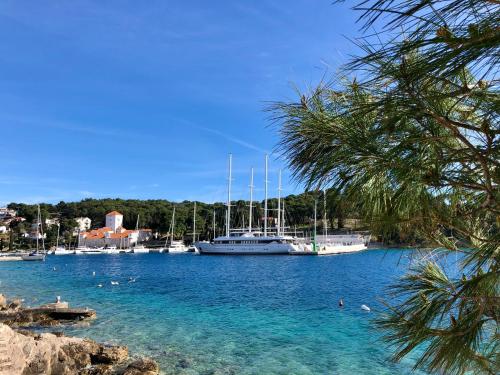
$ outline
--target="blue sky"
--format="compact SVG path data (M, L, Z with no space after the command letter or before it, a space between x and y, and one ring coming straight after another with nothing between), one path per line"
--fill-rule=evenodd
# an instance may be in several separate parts
M0 166L0 205L10 202L73 201L89 197L158 198L173 200L195 199L208 202L225 200L227 154L234 154L234 199L247 198L250 168L255 167L256 198L262 198L264 154L273 150L278 138L263 110L269 101L295 98L294 86L303 89L320 81L324 75L333 74L354 50L347 38L358 35L359 25L354 24L357 15L345 5L332 5L332 0L254 1L86 1L35 1L5 0L0 3L0 103L0 133L3 156ZM278 169L284 165L272 154L270 160L270 191L275 194ZM289 180L289 174L284 170L285 194L301 192L301 187Z

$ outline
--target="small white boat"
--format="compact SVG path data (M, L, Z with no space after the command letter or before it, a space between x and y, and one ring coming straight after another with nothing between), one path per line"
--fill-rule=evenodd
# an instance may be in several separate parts
M95 255L102 254L104 253L102 249L96 249L87 247L83 247L79 246L74 250L74 254L81 255Z
M120 252L120 250L115 246L111 246L107 248L105 248L101 251L105 254L119 254Z
M69 255L74 254L74 250L68 250L63 247L58 247L54 249L50 254L55 255Z
M28 254L26 254L21 256L22 260L25 261L44 261L45 259L45 254L40 253L36 251L33 252Z
M165 249L166 251L164 252L173 253L179 253L188 252L188 248L181 239L178 241L171 241L170 245Z
M150 249L145 247L142 245L135 245L131 250L132 253L149 253L150 251Z

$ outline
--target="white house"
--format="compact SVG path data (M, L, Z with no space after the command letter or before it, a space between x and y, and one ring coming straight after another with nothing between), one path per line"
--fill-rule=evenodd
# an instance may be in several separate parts
M91 219L87 217L79 217L74 219L76 221L78 225L74 230L74 235L77 235L79 231L80 232L83 232L89 230L91 227Z
M106 214L106 227L107 227L111 228L115 233L123 224L123 215L120 213L116 211L109 212L111 213Z

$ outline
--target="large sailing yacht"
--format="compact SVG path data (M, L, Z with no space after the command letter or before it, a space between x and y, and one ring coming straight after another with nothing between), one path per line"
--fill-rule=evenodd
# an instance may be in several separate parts
M240 229L236 231L232 231L230 227L231 211L231 191L232 169L232 155L229 155L227 208L226 215L226 235L214 238L213 242L196 242L195 246L200 254L220 254L233 255L256 254L288 254L299 249L299 245L294 237L284 234L284 228L280 227L282 211L280 205L281 197L278 198L278 224L275 230L272 231L268 229L268 209L267 205L268 187L268 154L265 158L265 189L264 212L264 228L263 232L252 228L253 191L253 168L251 172L250 195L249 218L249 225L247 230L243 231ZM280 172L279 187L278 192L281 193L281 174Z

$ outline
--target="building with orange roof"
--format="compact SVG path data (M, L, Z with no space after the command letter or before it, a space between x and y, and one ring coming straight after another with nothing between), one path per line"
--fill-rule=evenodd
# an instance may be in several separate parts
M133 246L140 241L148 240L151 237L152 231L148 229L129 230L123 227L123 215L116 210L106 214L106 223L105 227L80 232L79 239L79 246L96 247L108 247L115 246L119 248L128 248Z

